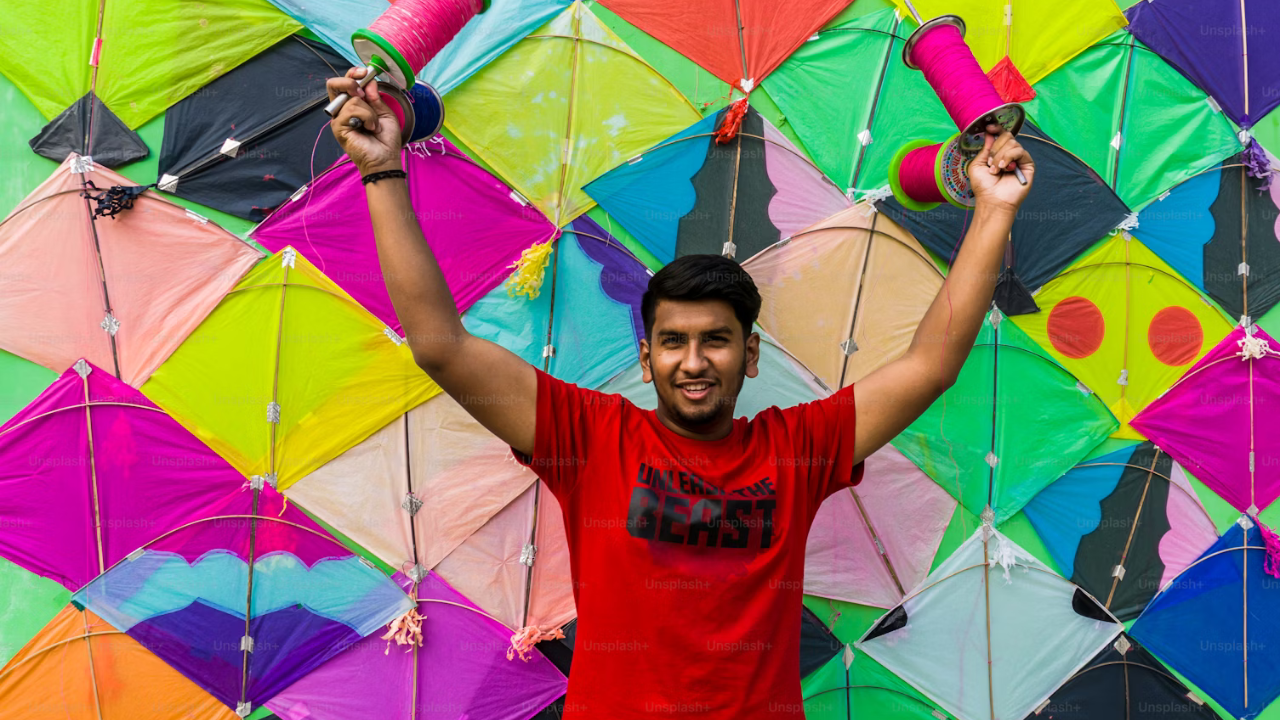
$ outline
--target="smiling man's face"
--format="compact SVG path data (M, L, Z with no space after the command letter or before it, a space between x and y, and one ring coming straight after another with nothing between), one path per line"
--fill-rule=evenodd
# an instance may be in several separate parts
M754 332L746 335L730 304L722 300L664 300L656 303L651 338L641 341L641 362L644 383L654 383L659 399L658 416L667 426L683 435L713 439L724 436L731 427L736 400L746 377L756 377L759 354L759 336Z

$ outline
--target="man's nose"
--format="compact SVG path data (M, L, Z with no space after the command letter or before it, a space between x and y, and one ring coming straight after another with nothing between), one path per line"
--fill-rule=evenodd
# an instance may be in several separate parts
M697 375L708 365L707 360L701 348L700 342L696 340L691 340L688 344L681 360L681 369L685 374L692 375Z

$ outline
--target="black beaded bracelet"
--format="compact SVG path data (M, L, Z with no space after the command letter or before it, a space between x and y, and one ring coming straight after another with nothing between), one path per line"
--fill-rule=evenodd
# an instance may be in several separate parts
M381 179L390 178L406 178L408 174L403 170L394 169L372 173L368 175L362 176L362 183L367 184L375 182Z

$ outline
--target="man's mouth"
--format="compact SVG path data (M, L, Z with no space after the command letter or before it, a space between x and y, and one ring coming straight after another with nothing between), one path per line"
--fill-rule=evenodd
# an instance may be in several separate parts
M712 386L712 382L702 381L680 383L679 388L685 398L691 401L697 401L706 397L709 393Z

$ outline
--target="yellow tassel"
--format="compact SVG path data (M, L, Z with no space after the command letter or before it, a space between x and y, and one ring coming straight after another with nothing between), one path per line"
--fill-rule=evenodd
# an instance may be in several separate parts
M531 299L537 299L545 276L545 270L553 249L551 239L544 243L536 244L524 250L518 260L509 266L515 270L506 282L509 296L513 297L519 294L525 294Z
M283 516L287 509L289 500L287 496L284 496L284 501L282 505L282 509L278 515L278 517Z

